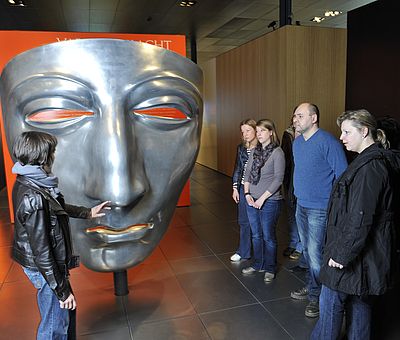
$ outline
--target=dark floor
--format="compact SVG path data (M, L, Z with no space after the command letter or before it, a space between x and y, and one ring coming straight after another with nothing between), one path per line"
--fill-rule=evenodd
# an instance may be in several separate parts
M78 339L133 339L138 340L163 339L250 339L307 339L316 321L303 316L306 302L292 300L289 296L289 291L303 287L304 276L291 273L288 269L295 264L280 255L287 244L287 232L283 214L277 229L279 248L279 271L273 283L265 284L261 272L253 276L243 276L240 271L247 265L246 261L231 263L229 259L238 245L238 227L236 223L236 207L231 198L231 178L197 164L191 177L192 206L177 208L169 229L156 251L142 264L128 271L130 295L123 297L114 297L112 274L92 272L82 266L72 272L72 283L78 303ZM39 318L35 298L35 290L17 265L9 257L12 238L12 227L10 223L5 190L0 192L0 339L33 340Z

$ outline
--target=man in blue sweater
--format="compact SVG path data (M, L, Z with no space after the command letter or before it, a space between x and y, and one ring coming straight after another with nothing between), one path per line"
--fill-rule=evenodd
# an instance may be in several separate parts
M302 103L296 109L293 116L293 122L296 130L302 135L295 139L293 144L294 168L294 193L297 199L296 219L303 248L303 254L307 262L309 269L307 280L307 286L291 293L292 298L301 300L309 298L309 303L305 310L305 316L310 317L319 317L319 298L321 287L319 279L319 273L322 262L322 252L326 231L327 207L333 183L347 167L347 163L343 147L333 135L319 128L319 110L316 105L309 103Z

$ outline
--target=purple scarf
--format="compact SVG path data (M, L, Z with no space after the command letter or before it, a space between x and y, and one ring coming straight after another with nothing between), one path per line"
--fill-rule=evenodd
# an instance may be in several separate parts
M249 182L254 185L257 185L260 179L261 175L261 169L265 164L268 159L271 155L274 150L278 145L274 143L272 143L268 144L265 148L263 148L261 143L258 143L256 147L255 148L253 155L253 161L249 177Z
M58 185L58 178L52 174L47 174L42 167L38 165L29 165L31 164L23 165L17 161L12 168L12 173L19 175L26 176L31 181L40 187L45 188L55 199L59 196L60 192Z

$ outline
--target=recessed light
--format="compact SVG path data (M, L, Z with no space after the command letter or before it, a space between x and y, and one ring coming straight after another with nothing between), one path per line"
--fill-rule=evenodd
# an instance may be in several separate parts
M325 17L320 17L316 16L311 19L309 20L313 22L319 23L324 20L325 20Z
M190 7L194 6L197 2L198 1L180 1L179 6L184 7Z
M25 7L26 5L23 0L8 0L8 4L9 2L10 6L12 6L15 7L13 6Z
M337 10L327 10L324 15L327 17L334 17L340 14L342 14L342 12Z

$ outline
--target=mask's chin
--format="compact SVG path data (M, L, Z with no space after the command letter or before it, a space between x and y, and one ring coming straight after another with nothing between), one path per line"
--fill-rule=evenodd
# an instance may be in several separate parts
M146 257L150 255L157 245L158 244L147 244L140 240L139 241L122 243L110 246L102 246L87 248L81 251L80 252L81 260L84 265L90 269L101 272L115 272L125 270L142 262Z

